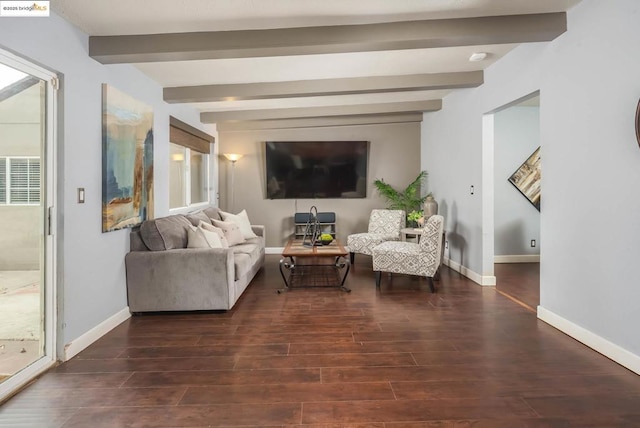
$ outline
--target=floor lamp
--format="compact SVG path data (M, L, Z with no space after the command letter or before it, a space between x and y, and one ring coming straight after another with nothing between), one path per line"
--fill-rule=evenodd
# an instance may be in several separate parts
M234 183L235 163L244 155L240 154L226 153L224 155L231 163L231 202L230 206L229 211L233 211L235 208L235 192Z

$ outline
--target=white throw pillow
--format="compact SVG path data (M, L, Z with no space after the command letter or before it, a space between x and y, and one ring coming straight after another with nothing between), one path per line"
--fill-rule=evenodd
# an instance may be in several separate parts
M210 248L223 248L223 245L219 236L216 232L205 229L207 228L199 227L199 230L203 235L208 243Z
M205 229L200 227L190 226L190 228L187 232L188 236L188 243L187 248L223 248L221 241L217 233Z
M222 211L219 212L224 222L232 222L237 224L244 238L247 239L256 238L257 236L252 230L250 221L246 212L247 211L243 209L239 214L233 214Z
M190 226L190 227L187 231L188 239L188 243L187 248L210 248L209 243L201 232L199 228L194 226Z
M198 227L217 234L220 240L221 246L221 248L229 248L229 244L222 229L219 228L208 223L201 221Z
M237 224L233 222L217 221L219 220L212 219L213 225L219 228L223 231L226 238L229 246L233 246L239 244L244 243L245 239L242 234Z

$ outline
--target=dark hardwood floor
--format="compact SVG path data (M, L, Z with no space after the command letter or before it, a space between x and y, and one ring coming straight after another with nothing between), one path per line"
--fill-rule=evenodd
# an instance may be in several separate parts
M501 263L494 265L494 271L497 281L495 289L535 312L537 307L540 303L540 263Z
M444 267L435 295L430 293L425 279L384 275L380 291L376 291L369 257L359 256L348 280L351 294L335 289L298 289L278 295L275 290L282 286L277 267L278 256L269 256L266 264L232 311L221 313L168 314L136 316L119 326L75 358L55 368L0 407L0 426L49 427L288 427L299 426L331 428L464 427L583 427L640 426L640 377L536 319L535 314L490 288L481 287Z

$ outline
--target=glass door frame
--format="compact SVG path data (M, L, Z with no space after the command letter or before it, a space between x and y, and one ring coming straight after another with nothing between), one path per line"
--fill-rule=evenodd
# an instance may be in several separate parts
M44 273L41 277L45 282L41 286L41 290L44 295L43 305L44 323L44 355L40 358L0 384L0 401L12 395L34 378L48 369L57 362L57 334L58 330L57 307L57 240L58 232L56 211L57 193L57 107L58 98L57 89L59 80L57 74L18 56L4 50L0 48L0 63L29 74L40 79L46 83L44 126L44 147L41 152L44 158L41 164L44 171L42 193L42 217L41 232L44 237L43 247L44 251L43 265Z

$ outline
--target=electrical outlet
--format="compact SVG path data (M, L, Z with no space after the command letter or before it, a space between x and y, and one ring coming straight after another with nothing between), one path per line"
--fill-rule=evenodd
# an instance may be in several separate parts
M532 247L536 247L536 240L534 239L533 238L530 242L530 246Z
M449 244L448 240L445 240L445 249L448 249L449 248Z

